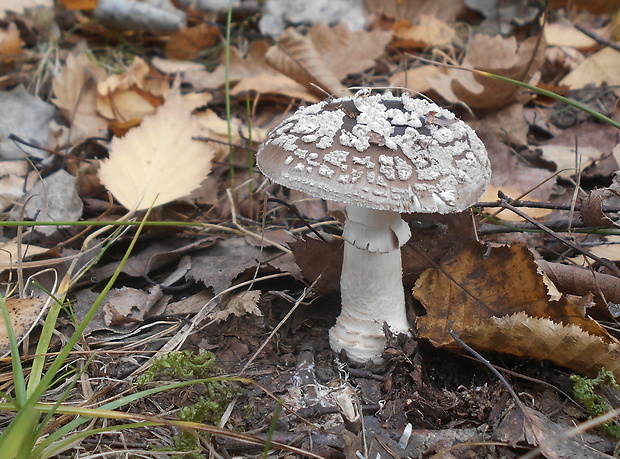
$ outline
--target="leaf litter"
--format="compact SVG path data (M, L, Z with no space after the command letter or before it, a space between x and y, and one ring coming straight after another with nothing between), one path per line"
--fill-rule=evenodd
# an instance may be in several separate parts
M538 446L545 457L607 457L614 444L597 432L565 437L571 426L588 418L584 408L567 397L572 372L594 378L603 367L618 377L618 283L611 260L616 261L618 197L612 175L619 169L616 128L529 91L462 70L418 62L414 57L488 71L566 94L616 120L614 70L620 60L613 46L615 18L579 1L558 19L551 13L541 35L540 8L495 1L363 1L365 28L320 11L298 22L288 15L261 22L275 11L244 2L234 6L229 68L226 73L225 14L170 3L100 2L60 2L61 16L51 17L50 11L0 7L7 20L0 28L0 129L4 159L0 185L5 220L110 222L153 207L152 223L177 222L174 228L149 227L86 331L83 344L99 353L69 396L72 402L104 403L97 390L133 390L133 377L147 369L154 355L180 350L213 352L222 371L249 378L259 385L246 385L223 419L225 429L264 432L281 396L286 401L272 436L276 443L299 447L319 457L400 457L428 455L518 457L521 448ZM352 367L330 351L326 334L338 313L342 243L340 209L266 182L255 170L253 152L272 127L300 106L346 93L351 86L383 86L393 84L424 92L475 127L488 149L494 173L481 215L406 216L414 236L403 249L403 267L410 317L416 318L413 336L388 336L384 371ZM105 247L89 271L74 279L69 304L59 320L52 350L58 349L116 269L133 230L115 234L109 227L47 226L18 230L4 227L3 268L6 285L52 265L66 273L71 259L60 257L90 246ZM45 309L38 299L11 297L6 301L25 354L31 353ZM507 370L525 408L513 409L507 392L484 366L466 359L462 347L447 333L450 327L464 341ZM160 412L193 405L201 394L170 391L131 406L136 413ZM172 432L149 430L124 435L138 448L172 445ZM212 449L239 456L260 457L262 448L247 449L232 437L220 436L209 441ZM79 447L93 453L122 447L105 437L84 440ZM63 36L53 62L36 50L43 38ZM54 28L43 34L40 18L53 18ZM507 210L505 202L524 210L529 219ZM140 18L125 12L142 7ZM279 203L296 204L297 214Z

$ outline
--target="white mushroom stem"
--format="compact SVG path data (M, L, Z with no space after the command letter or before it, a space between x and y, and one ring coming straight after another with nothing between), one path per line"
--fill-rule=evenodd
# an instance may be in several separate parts
M341 282L342 310L329 334L331 348L337 352L345 350L350 361L361 363L370 362L380 365L386 340L382 325L386 322L394 333L408 333L409 325L407 320L402 275L402 266L400 248L410 237L409 228L397 212L373 210L349 205L343 235L345 240Z

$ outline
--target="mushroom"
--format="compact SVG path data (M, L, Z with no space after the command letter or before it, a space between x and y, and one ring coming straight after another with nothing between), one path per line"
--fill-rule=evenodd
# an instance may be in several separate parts
M346 204L346 219L343 232L344 250L341 280L342 311L329 333L330 345L335 352L345 351L352 362L381 364L386 339L383 326L386 322L393 333L408 333L410 327L406 312L400 249L410 238L410 227L402 220L400 213L449 213L460 212L475 203L490 182L491 170L485 147L472 129L452 113L429 101L407 95L373 94L367 88L351 96L328 100L300 109L273 129L257 152L257 164L265 176L279 184L321 198Z

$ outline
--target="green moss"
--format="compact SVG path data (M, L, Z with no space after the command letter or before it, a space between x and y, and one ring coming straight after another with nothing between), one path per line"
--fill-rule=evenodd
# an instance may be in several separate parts
M201 379L210 377L215 363L215 355L210 352L204 352L196 355L187 350L181 351L174 351L156 360L146 372L138 378L137 382L141 385L153 381L158 374L168 376L179 379Z
M213 378L215 371L215 355L209 351L195 355L188 350L183 351L174 351L153 362L149 370L138 378L138 384L145 384L152 381L157 377L166 376L171 378L185 380ZM179 419L185 421L201 423L207 421L215 424L219 423L226 408L238 392L226 386L224 382L219 380L197 383L195 387L196 392L201 394L199 398L194 404L181 408L178 413ZM202 454L194 452L201 450L197 436L189 432L182 432L174 438L175 449L189 452L185 457L192 458L202 458Z
M583 404L588 412L593 418L609 412L612 408L596 390L598 386L602 384L607 386L614 391L620 391L620 385L617 383L613 374L603 368L599 372L596 378L592 379L573 374L570 378L574 383L573 391L576 399ZM615 438L620 438L620 426L611 420L601 425L602 429Z

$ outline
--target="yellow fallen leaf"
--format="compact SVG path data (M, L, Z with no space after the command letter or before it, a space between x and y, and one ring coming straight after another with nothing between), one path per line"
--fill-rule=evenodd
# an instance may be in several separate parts
M131 210L141 210L149 208L153 203L160 205L187 195L198 186L210 172L214 150L208 143L192 140L193 136L201 135L203 130L200 122L193 116L183 100L177 89L153 115L144 118L140 126L130 130L123 138L115 137L111 142L109 159L102 162L99 172L100 180L119 202Z

